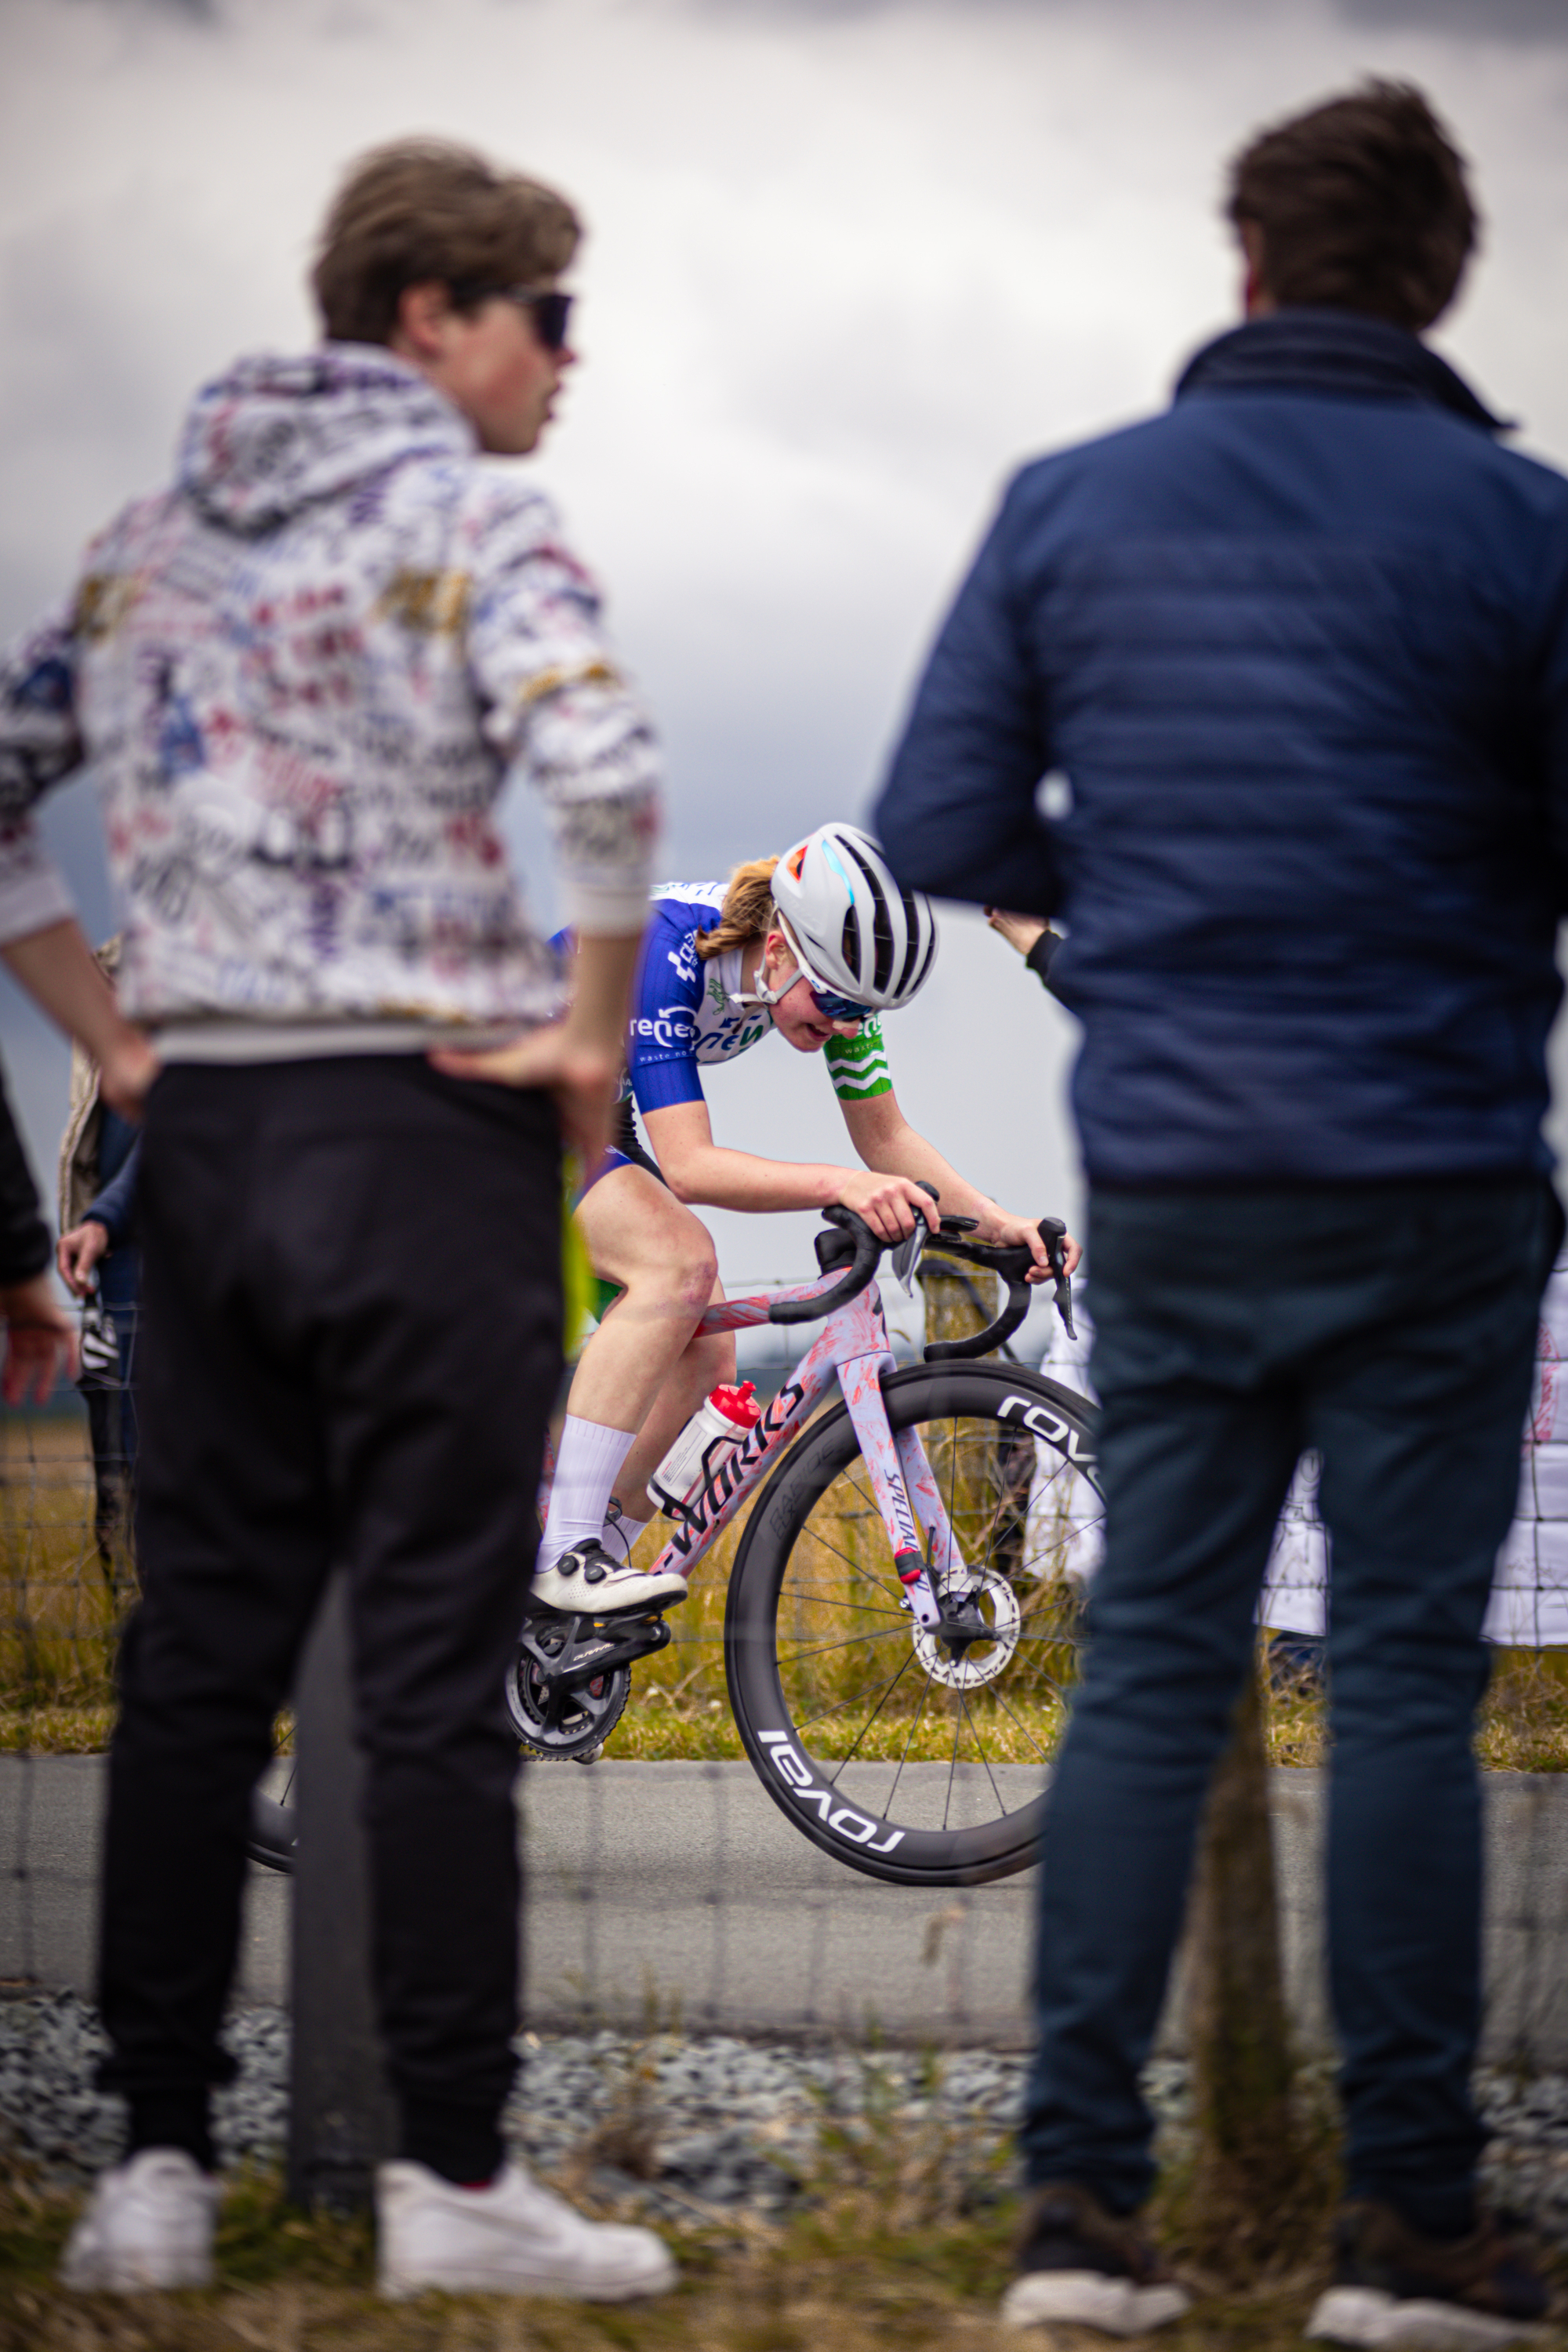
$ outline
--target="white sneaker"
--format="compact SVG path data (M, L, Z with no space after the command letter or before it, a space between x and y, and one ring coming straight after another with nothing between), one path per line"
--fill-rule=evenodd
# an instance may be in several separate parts
M687 1578L677 1570L658 1576L637 1571L626 1562L618 1561L595 1538L568 1549L550 1569L535 1572L531 1597L555 1609L596 1616L663 1610L687 1597Z
M487 2189L470 2189L451 2183L419 2163L403 2159L379 2167L376 2178L379 2290L385 2298L405 2299L424 2291L556 2295L591 2301L617 2302L667 2292L676 2282L676 2263L659 2239L645 2228L590 2221L511 2162Z
M61 2284L75 2290L125 2293L210 2286L212 2280L212 2239L220 2189L184 2150L153 2147L141 2150L126 2163L99 2175L87 2208L73 2229L60 2266Z
M1004 2296L1000 2315L1004 2326L1073 2326L1122 2337L1142 2336L1185 2315L1193 2298L1173 2281L1141 2286L1130 2279L1090 2271L1028 2273L1014 2281Z

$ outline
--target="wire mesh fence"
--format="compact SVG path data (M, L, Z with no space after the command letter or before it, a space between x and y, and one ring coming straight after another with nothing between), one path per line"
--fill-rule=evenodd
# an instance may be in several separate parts
M521 1785L528 2028L537 2037L679 2034L1018 2052L1026 2046L1034 1874L932 1893L875 1883L817 1849L773 1803L743 1752L729 1706L722 1643L726 1585L750 1508L710 1550L668 1650L637 1668L633 1699L602 1761L531 1766ZM0 1981L16 1993L90 1997L96 1855L116 1643L134 1580L123 1503L105 1512L105 1460L81 1408L0 1423L0 1857L8 1885L0 1936ZM1568 1500L1556 1448L1568 1453L1566 1268L1556 1276L1542 1328L1542 1378L1522 1456L1521 1515L1499 1570L1509 1609L1479 1744L1489 1772L1489 2056L1537 2069L1568 2064L1568 1688L1552 1633L1568 1613L1568 1567L1557 1573ZM1292 2013L1308 2049L1328 2047L1319 1891L1327 1726L1315 1661L1294 1649L1273 1678L1270 1709L1276 1781L1276 1843ZM1069 1608L1092 1577L1099 1536L1095 1491L1028 1446L1005 1470L1021 1527L1015 1565ZM1300 1643L1321 1625L1328 1556L1304 1484L1286 1507L1263 1618ZM252 1873L235 2001L242 2013L276 2014L288 2005L289 1881L261 1869ZM1064 1717L1056 1702L1030 1717L1013 1769L1047 1766ZM1087 1364L1055 1346L1044 1368L1069 1388L1087 1386ZM869 1518L834 1537L847 1552L878 1538ZM1180 2047L1180 1992L1166 2017L1165 2053ZM1070 1637L1052 1664L1055 1682L1070 1691ZM275 1779L290 1770L285 1718ZM921 1333L912 1325L897 1344L912 1355Z

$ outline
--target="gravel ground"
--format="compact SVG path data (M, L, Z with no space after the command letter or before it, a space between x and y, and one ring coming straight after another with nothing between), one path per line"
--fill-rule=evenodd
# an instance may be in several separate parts
M826 2168L854 2168L857 2149L892 2138L908 2154L962 2169L971 2200L1013 2185L1009 2142L1021 2107L1026 2058L966 2050L936 2058L894 2050L808 2049L716 2037L655 2036L643 2042L606 2032L519 2041L522 2071L506 2117L509 2138L544 2172L567 2168L599 2191L640 2203L647 2212L784 2211ZM107 2045L94 2011L68 1994L0 1999L0 2141L66 2180L84 2179L121 2152L123 2103L92 2088L93 2069ZM1521 2076L1490 2069L1477 2083L1482 2111L1495 2136L1483 2169L1489 2196L1524 2215L1551 2241L1568 2249L1568 2075ZM216 2139L224 2164L279 2158L286 2136L289 2025L283 2011L250 2008L232 2014L224 2037L239 2063L237 2080L216 2097ZM1145 2086L1161 2121L1180 2130L1185 2113L1185 2068L1171 2062L1150 2068Z

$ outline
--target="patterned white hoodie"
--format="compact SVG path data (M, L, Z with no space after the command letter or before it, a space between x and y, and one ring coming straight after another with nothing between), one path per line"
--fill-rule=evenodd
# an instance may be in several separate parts
M195 402L172 490L130 507L93 546L71 603L0 665L0 940L23 936L68 912L68 899L41 848L30 810L47 787L89 761L101 794L110 866L128 910L120 999L129 1017L215 1049L320 1050L341 1024L374 1024L364 1043L413 1042L428 1028L496 1028L552 1017L563 994L554 954L529 926L493 818L499 793L515 769L549 802L570 921L583 933L626 932L641 925L657 825L658 759L648 722L605 646L595 586L562 542L551 504L510 467L479 457L466 421L413 369L378 347L336 344L305 357L244 359Z

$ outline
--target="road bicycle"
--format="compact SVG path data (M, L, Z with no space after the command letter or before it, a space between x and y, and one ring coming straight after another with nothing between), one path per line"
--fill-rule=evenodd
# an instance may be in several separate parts
M1094 1407L1058 1384L1016 1364L976 1361L1009 1339L1029 1308L1029 1252L976 1242L972 1221L944 1217L935 1235L922 1223L891 1253L891 1273L909 1285L927 1251L1001 1275L1007 1298L993 1324L967 1339L928 1344L920 1365L896 1368L875 1276L886 1245L850 1211L830 1207L816 1242L817 1279L710 1307L701 1332L821 1322L821 1330L741 1444L716 1443L704 1485L684 1507L653 1569L695 1574L715 1541L750 1503L728 1590L722 1643L729 1697L745 1753L773 1801L812 1843L857 1871L900 1885L931 1887L979 1883L1023 1870L1035 1857L1043 1805L1041 1771L1054 1749L1082 1643L1081 1583L1071 1570L1099 1512ZM633 1667L670 1643L667 1615L593 1617L529 1604L507 1683L507 1704L524 1753L551 1761L587 1757L601 1748L627 1705ZM292 1861L291 1807L257 1799L251 1852L277 1867ZM1072 1328L1059 1220L1039 1225L1052 1260L1058 1310Z

